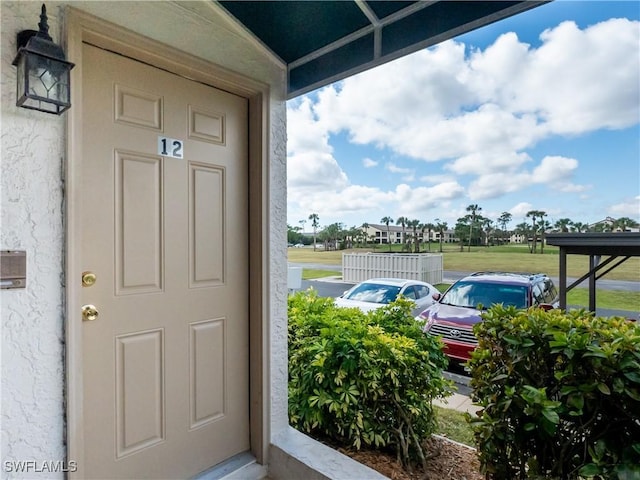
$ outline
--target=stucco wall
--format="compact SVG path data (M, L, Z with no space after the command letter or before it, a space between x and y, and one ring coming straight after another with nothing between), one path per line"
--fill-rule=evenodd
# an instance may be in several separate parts
M16 31L33 27L38 20L39 4L28 2L17 3L1 2L1 62L2 73L1 96L1 208L0 249L27 251L27 289L1 290L0 297L2 317L0 336L2 340L1 443L2 471L13 478L12 466L4 463L11 460L53 461L64 459L63 331L63 183L61 174L64 151L64 118L15 108L15 67L10 66L16 54ZM57 37L58 24L54 15L50 17L51 32Z
M1 316L0 333L1 338L0 441L0 478L62 478L62 473L9 472L17 466L14 461L37 461L40 468L45 461L65 460L64 401L64 208L65 116L59 117L15 107L15 67L11 66L15 53L15 34L20 30L37 28L41 2L9 2L4 0L0 2L1 24L1 161L0 178L1 200L0 250L17 249L27 251L27 288L0 291ZM270 274L271 362L271 432L287 427L286 372L286 208L286 126L283 90L284 72L278 64L256 44L248 43L240 31L207 2L185 2L73 2L72 6L270 85L270 161L268 182L270 207L269 234L271 253L268 266ZM60 27L65 2L47 2L50 32L55 41L62 43Z

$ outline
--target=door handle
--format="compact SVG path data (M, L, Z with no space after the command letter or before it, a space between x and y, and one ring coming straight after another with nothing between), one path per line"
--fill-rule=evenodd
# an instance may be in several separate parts
M99 314L99 313L95 306L93 305L87 304L89 305L84 305L82 308L82 313L84 321L92 321L96 320Z

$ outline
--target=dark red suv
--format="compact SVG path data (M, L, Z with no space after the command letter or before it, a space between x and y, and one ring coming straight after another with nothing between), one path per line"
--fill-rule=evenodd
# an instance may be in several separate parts
M477 344L477 340L472 331L473 325L481 320L481 312L494 304L512 305L518 308L526 308L533 306L549 309L558 307L558 295L553 281L544 274L500 272L476 272L465 277L454 283L442 294L435 294L436 303L425 310L416 318L425 322L424 331L429 334L440 336L445 344L445 353L452 359L458 361L466 361Z

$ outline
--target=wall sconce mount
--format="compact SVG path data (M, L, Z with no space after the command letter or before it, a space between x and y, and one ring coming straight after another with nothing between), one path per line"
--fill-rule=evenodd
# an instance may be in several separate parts
M12 64L17 67L17 98L16 105L21 107L59 115L70 108L70 71L76 65L67 61L64 52L61 47L54 43L48 32L49 28L45 5L43 3L40 18L39 31L31 30L25 30L17 33L17 55Z

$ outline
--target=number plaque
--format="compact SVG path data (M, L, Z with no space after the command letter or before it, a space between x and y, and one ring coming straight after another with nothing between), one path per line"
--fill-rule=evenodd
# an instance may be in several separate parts
M182 159L183 157L183 141L166 137L158 136L158 154L167 157Z

